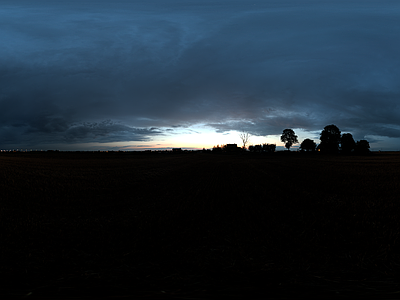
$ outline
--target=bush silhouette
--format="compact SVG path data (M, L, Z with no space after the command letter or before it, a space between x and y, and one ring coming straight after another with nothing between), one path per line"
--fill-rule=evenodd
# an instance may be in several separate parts
M263 151L266 152L275 152L276 146L275 144L263 144L262 147Z
M312 152L314 152L316 148L316 143L312 140L307 138L301 143L300 148L301 151Z

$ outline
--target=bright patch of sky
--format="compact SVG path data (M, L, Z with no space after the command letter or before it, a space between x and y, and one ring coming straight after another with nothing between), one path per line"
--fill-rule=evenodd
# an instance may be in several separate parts
M355 140L368 139L372 149L395 150L400 148L400 18L400 2L391 0L279 0L169 0L112 0L49 1L3 0L0 5L0 137L0 148L98 149L193 148L206 148L228 143L242 144L237 133L243 130L251 133L251 144L273 143L281 148L280 136L285 128L294 129L300 141L309 137L319 144L319 134L326 125L335 124L343 132L352 133Z

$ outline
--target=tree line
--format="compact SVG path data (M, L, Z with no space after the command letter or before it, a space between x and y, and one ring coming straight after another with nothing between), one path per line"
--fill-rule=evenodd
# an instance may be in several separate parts
M325 126L320 135L320 144L318 145L312 140L307 138L301 142L300 147L300 151L309 152L319 151L326 153L337 153L339 152L348 154L352 152L361 153L368 153L370 148L368 140L361 140L356 142L353 137L351 133L346 133L342 134L338 127L335 124ZM285 147L289 150L292 145L298 142L297 137L292 129L285 129L281 136L281 141L285 143Z
M363 140L355 141L351 133L346 133L342 134L338 127L335 124L325 126L320 135L320 144L317 145L315 141L308 138L305 139L301 142L299 150L303 152L310 152L337 153L339 152L347 154L354 152L357 153L368 153L370 148L368 140ZM246 132L243 132L238 135L242 141L243 147L239 148L236 144L228 144L220 146L218 145L213 147L212 152L233 152L241 150L245 150L250 138L250 134ZM281 140L289 152L292 145L299 143L298 137L292 129L284 129L281 136ZM262 144L257 145L251 145L247 147L250 152L275 152L276 148L275 144Z
M218 145L213 147L212 152L218 153L225 152L237 152L246 150L245 146L241 148L236 146L238 145L236 144L227 144L225 145ZM276 148L276 144L271 144L263 143L265 144L256 145L252 145L248 146L248 150L251 152L265 152L270 153L275 152ZM204 148L203 151L207 151Z

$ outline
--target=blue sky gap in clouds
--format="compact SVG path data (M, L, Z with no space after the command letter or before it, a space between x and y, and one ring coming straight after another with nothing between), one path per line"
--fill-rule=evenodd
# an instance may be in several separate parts
M259 0L170 1L166 0L128 1L89 0L77 1L3 1L0 6L0 148L40 148L44 145L68 149L72 145L83 150L92 143L126 146L143 143L150 148L166 144L185 147L183 135L210 134L224 135L230 132L245 130L256 136L274 139L289 127L318 142L318 134L326 125L335 124L344 132L351 132L356 140L365 139L370 140L372 149L400 150L400 2L380 0L318 1L285 0L281 1Z

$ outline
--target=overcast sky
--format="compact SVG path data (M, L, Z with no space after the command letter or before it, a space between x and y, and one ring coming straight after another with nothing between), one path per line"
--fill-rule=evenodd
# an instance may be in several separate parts
M253 142L281 143L278 138L286 128L294 129L301 139L310 138L319 143L319 134L326 125L335 124L343 132L352 133L355 140L368 139L373 150L400 150L400 1L372 0L307 0L108 0L42 1L1 0L0 8L0 148L37 148L69 150L161 148L166 147L211 147L217 143L240 142L236 131L248 130L253 136Z

